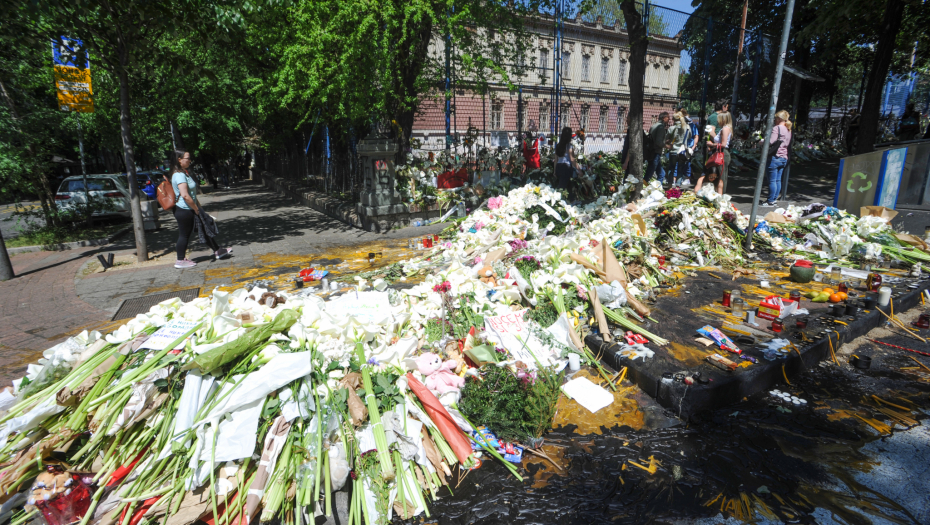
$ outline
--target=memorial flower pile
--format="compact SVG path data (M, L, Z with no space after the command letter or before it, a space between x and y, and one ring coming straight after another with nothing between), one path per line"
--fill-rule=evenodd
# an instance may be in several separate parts
M635 181L626 180L615 193L576 207L550 186L530 184L496 197L444 234L445 241L426 256L401 263L403 275L427 274L420 282L404 290L386 289L382 279L370 290L364 277L348 293L326 300L307 291L297 294L255 288L221 292L185 303L175 298L157 305L106 335L86 332L49 349L9 391L0 392L0 501L18 525L41 513L51 523L189 524L203 519L219 525L278 520L291 525L333 513L333 492L351 488L349 523L369 525L429 513L429 502L443 494L454 469L475 467L480 456L512 461L512 445L504 455L481 436L489 429L532 446L551 425L564 367L573 353L608 377L582 340L591 325L607 336L613 327L643 335L655 346L668 342L640 326L656 288L685 266L740 266L747 261L739 243L750 224L728 199L707 187L699 195L667 193L654 182L635 203L624 199ZM887 250L923 261L895 243L886 221L825 208L781 210L785 221L754 226L772 249L813 250L825 259ZM509 398L526 404L506 407L519 421L495 420L488 383L506 386ZM516 477L519 469L505 462Z

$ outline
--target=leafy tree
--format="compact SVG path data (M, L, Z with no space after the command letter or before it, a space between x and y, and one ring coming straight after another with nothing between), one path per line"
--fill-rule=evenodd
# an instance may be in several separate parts
M443 78L444 50L441 45L430 51L430 43L446 41L447 35L455 45L455 59L461 84L467 84L480 92L486 90L490 81L508 82L526 68L506 65L520 63L518 57L525 55L530 43L526 25L527 18L552 5L552 1L530 0L515 2L472 0L321 0L300 3L287 10L278 19L268 18L253 23L253 37L266 45L270 56L281 58L272 78L261 82L257 89L266 89L283 107L301 107L300 125L313 122L318 114L323 122L362 123L381 118L391 120L405 151L421 95L438 92L437 79Z

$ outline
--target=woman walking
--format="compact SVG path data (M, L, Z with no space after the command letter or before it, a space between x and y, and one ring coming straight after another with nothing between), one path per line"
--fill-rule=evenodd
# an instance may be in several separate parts
M722 186L722 193L726 193L727 187L727 177L731 159L730 150L730 145L732 137L732 118L728 110L717 114L717 131L713 142L708 142L707 145L712 148L718 145L722 146L724 153L724 164L719 171L720 182Z
M213 237L215 233L215 224L212 218L203 211L197 199L197 185L187 172L191 164L191 156L187 151L176 150L171 182L177 199L173 212L178 223L179 235L176 247L177 257L175 268L181 269L195 267L196 263L186 258L186 254L190 237L196 225L201 242L207 244L214 252L214 257L218 260L228 257L231 253L232 249L220 249Z
M677 187L681 185L682 182L687 176L690 180L690 157L689 146L691 139L692 133L683 113L680 111L674 114L675 125L671 131L671 141L672 145L671 150L673 163L671 167L672 179L672 184Z
M569 201L574 200L574 193L570 188L570 182L576 170L580 171L575 157L574 148L571 143L573 134L571 127L564 127L561 132L560 137L555 149L555 163L556 189L569 189Z
M775 126L771 130L769 156L766 173L769 180L768 185L769 192L767 201L762 206L775 206L781 191L781 179L788 160L788 147L791 141L792 133L792 124L789 120L789 115L787 111L783 110L776 113L774 119Z

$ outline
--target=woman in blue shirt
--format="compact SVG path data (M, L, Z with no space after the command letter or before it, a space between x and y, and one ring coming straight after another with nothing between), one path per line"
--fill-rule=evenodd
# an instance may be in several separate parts
M197 264L186 257L189 240L199 215L202 211L196 196L196 183L187 172L191 164L191 157L188 152L176 150L176 165L173 167L171 181L177 200L173 212L178 223L179 235L176 247L177 253L177 260L174 267L180 269L193 267ZM228 257L231 253L232 249L221 249L211 236L202 236L208 246L214 251L214 255L217 260Z

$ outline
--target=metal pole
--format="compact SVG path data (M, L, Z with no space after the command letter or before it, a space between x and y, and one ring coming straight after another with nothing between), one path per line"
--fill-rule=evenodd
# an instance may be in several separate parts
M649 35L649 29L650 9L650 5L649 0L644 0L644 13L643 17L644 19L644 25L646 32L647 38Z
M705 37L704 62L703 75L703 83L701 99L700 116L700 125L699 134L700 132L699 143L702 145L703 159L707 159L706 152L706 142L704 139L704 130L706 126L706 114L707 94L709 74L710 50L713 26L713 18L707 19L707 25Z
M861 112L862 99L867 73L867 69L864 60L863 63L863 72L861 80L859 93L857 103L857 111Z
M770 142L769 141L773 124L784 65L794 7L796 0L788 0L778 56L775 76L765 128L759 166L745 242L746 251L752 250L752 242L761 191L766 169L766 160L768 156Z
M553 102L550 109L552 116L550 119L550 137L556 135L559 130L561 111L561 76L562 64L561 60L562 50L562 26L561 21L562 11L562 0L557 0L555 8L555 30L553 47L554 56L553 94L551 98Z
M450 62L451 52L451 35L448 30L448 11L447 14L447 29L445 43L445 128L446 132L445 149L448 151L451 147L452 140L451 131L451 102L450 98L451 80L451 66Z
M517 124L518 132L517 143L522 145L523 135L523 118L525 110L523 103L522 92L522 85L520 85L518 92L518 106L517 117L518 121Z
M759 72L762 55L762 34L759 30L757 34L756 51L753 66L753 80L751 100L750 115L749 127L751 132L754 128L754 123L756 108L756 102Z
M793 139L788 145L788 154L787 161L783 176L782 192L781 196L782 200L787 200L788 190L788 185L791 165L793 158ZM792 122L796 122L797 120L799 100L800 96L802 81L801 77L796 77L796 81L792 113L793 111Z
M82 177L85 195L86 202L89 207L91 203L88 186L83 145L81 123L79 113L77 116L78 134L78 138L80 157Z

